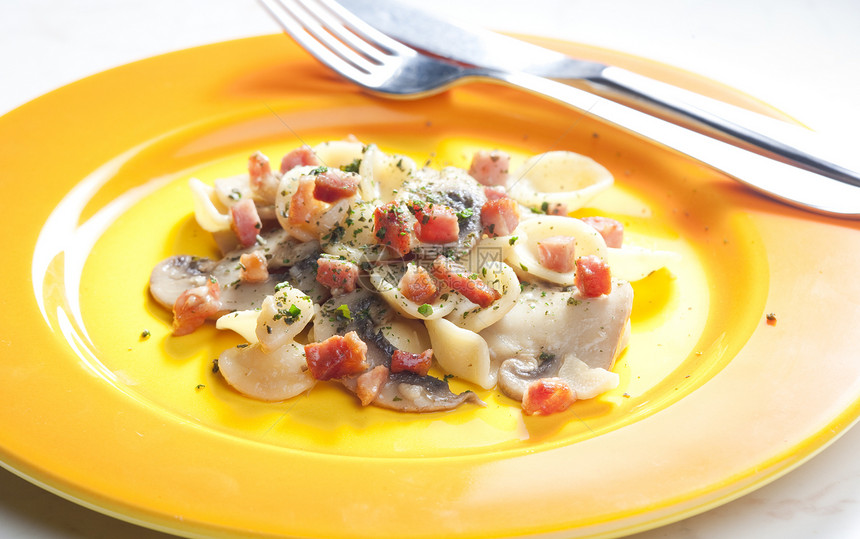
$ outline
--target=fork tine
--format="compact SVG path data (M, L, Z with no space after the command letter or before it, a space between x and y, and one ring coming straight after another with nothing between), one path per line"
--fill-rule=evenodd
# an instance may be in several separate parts
M372 35L374 29L336 3L323 0L294 0L315 17L326 30L338 39L351 47L370 60L378 65L383 64L387 56L399 54L390 44L386 42L389 38L383 34L381 38Z
M306 4L310 1L323 6L332 14L336 16L339 20L340 24L355 36L357 36L375 48L383 51L389 54L400 55L404 55L413 52L412 49L390 37L367 23L362 19L342 6L337 2L333 0L298 0L304 4Z
M295 2L279 0L257 0L294 40L325 65L349 78L359 79L369 74L374 64L337 39L320 25L318 16L309 9L303 6L299 8L295 6Z

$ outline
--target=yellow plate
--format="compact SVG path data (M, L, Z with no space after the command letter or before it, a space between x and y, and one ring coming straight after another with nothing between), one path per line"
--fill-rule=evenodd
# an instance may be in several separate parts
M111 70L50 93L0 118L2 213L7 228L0 321L0 458L4 466L58 494L122 519L179 534L219 536L396 537L600 536L630 533L682 518L732 499L800 465L846 429L858 415L860 362L851 338L860 308L858 223L813 216L764 199L727 178L551 103L511 90L476 83L423 101L391 101L371 97L331 75L281 35L241 40L174 53ZM611 214L626 223L628 242L679 252L683 259L635 284L632 344L617 364L622 386L598 399L578 403L565 414L524 419L516 404L493 391L476 390L489 405L418 416L358 407L353 397L334 386L320 385L305 396L275 404L250 401L234 392L211 370L212 358L237 339L208 327L183 339L169 336L170 314L149 299L145 285L153 263L175 253L212 254L213 244L193 223L187 178L210 180L243 171L248 154L260 148L274 159L301 143L351 135L425 162L464 166L474 148L504 148L518 156L564 148L592 156L614 172L617 186L582 213ZM605 60L758 110L769 111L762 104L707 81L641 60L565 43L542 42L575 55ZM776 326L765 324L768 312L776 315Z

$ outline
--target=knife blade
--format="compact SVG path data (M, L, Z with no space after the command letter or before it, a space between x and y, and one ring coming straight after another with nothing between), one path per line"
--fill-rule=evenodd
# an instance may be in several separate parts
M510 37L473 26L466 26L393 0L336 0L339 4L385 34L422 52L457 63L509 72L522 72L560 81L703 134L759 154L860 187L860 163L847 152L834 152L840 145L806 129L661 82L618 67L579 59Z

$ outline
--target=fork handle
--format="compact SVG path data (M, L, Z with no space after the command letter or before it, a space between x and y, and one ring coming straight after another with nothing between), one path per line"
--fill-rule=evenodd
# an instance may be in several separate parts
M618 126L631 133L693 158L771 197L794 206L826 215L847 218L860 218L860 188L855 185L751 151L676 124L655 116L566 84L534 75L492 70L475 70L475 75L511 85L551 99Z
M775 119L613 66L607 66L598 74L582 81L564 80L569 84L576 85L585 84L589 91L661 118L681 126L765 156L798 166L853 185L860 186L860 163L848 164L846 155L835 155L835 143L827 144L819 134L799 126Z

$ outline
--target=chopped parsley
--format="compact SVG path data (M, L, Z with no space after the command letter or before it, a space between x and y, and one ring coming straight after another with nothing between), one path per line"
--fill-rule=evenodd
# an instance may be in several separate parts
M292 305L288 308L279 307L276 314L272 317L276 321L283 319L286 324L289 325L297 321L300 316L302 312L301 309L294 304L290 304Z
M352 316L349 308L347 304L343 304L338 307L335 310L336 313L335 316L344 320L350 321L352 320Z
M359 173L359 168L362 161L360 158L355 158L350 164L344 165L339 168L343 171L350 173Z
M539 359L541 362L548 361L555 359L556 355L551 353L545 352L541 352L539 356Z
M433 313L433 309L431 305L424 303L426 304L423 304L417 309L418 313L425 317L429 316Z

